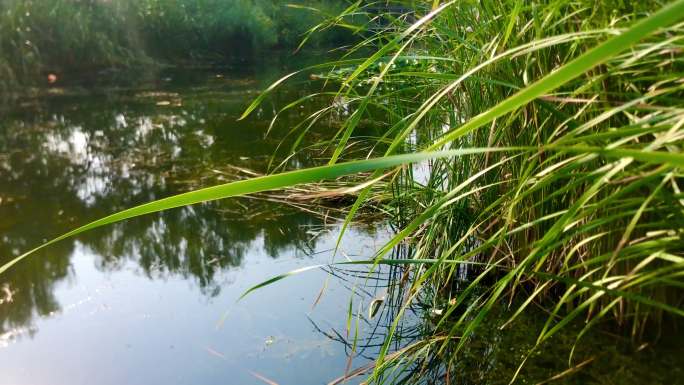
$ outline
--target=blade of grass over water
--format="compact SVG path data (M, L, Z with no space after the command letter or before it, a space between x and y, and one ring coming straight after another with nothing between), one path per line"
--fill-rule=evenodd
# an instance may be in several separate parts
M247 289L239 298L240 301L253 292L273 284L283 279L318 269L340 266L352 266L357 265L368 266L387 265L392 266L425 265L437 266L442 265L459 265L482 266L492 267L489 263L469 261L459 261L440 259L410 259L406 260L398 259L374 259L372 260L358 260L308 266L298 269L276 276ZM601 286L579 280L541 272L535 272L534 275L544 279L548 282L561 282L572 285L576 285L600 293L606 293L618 298L624 298L667 311L680 316L684 317L684 310L677 307L667 305L644 296L640 296L626 291L611 289L605 286ZM557 326L552 332L558 331L559 327ZM506 268L502 264L501 268Z
M428 153L419 153L350 162L295 171L238 181L181 194L152 202L121 211L79 227L37 247L17 257L0 267L0 274L4 273L9 268L35 252L59 241L96 228L139 216L179 207L265 191L306 183L310 183L357 173L387 168L405 164L423 161L430 159L454 157L497 151L515 151L520 150L515 148L505 149L478 149L474 148Z
M90 230L136 217L179 207L271 190L302 184L315 182L363 172L387 169L391 167L434 159L498 152L525 151L538 150L535 148L477 148L417 153L384 157L300 170L243 180L181 194L140 205L97 220L77 228L47 242L19 256L0 267L0 274L30 255L52 244ZM684 154L676 154L635 151L624 151L608 150L597 148L549 147L548 150L559 150L572 152L595 153L614 158L629 156L647 162L665 161L684 166Z

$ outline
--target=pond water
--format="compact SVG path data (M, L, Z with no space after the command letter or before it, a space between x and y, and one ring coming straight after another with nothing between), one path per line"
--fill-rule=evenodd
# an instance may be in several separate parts
M346 315L353 276L333 277L318 269L257 291L237 303L239 296L252 286L281 273L330 260L339 229L332 218L306 212L262 196L256 199L237 199L193 206L139 218L59 243L17 265L0 278L0 384L171 384L264 383L264 377L282 384L323 384L343 374L347 364ZM136 84L85 86L86 80L77 79L65 87L42 90L38 97L24 97L2 112L0 123L0 262L87 221L136 204L265 171L271 155L285 137L289 123L298 121L315 106L295 110L281 117L282 123L265 136L273 111L259 110L247 121L236 121L249 101L285 67L280 59L255 67L241 65L210 70L164 71L142 78ZM370 256L389 235L383 227L352 227L343 240L340 254L361 258ZM382 290L382 280L355 292L355 300L368 302ZM305 141L314 143L331 129L331 121L315 127ZM290 100L307 92L298 82L277 96ZM289 161L296 166L316 165L316 157L302 153ZM368 323L361 330L368 343L383 336L373 334L377 325ZM365 364L371 353L356 357L354 366ZM325 292L314 306L324 285Z

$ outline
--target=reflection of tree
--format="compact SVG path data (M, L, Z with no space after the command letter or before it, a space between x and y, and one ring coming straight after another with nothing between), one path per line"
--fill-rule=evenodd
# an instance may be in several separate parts
M48 239L87 221L127 207L217 182L204 176L206 171L234 164L263 171L265 161L278 143L277 135L272 139L262 139L268 121L236 122L239 105L214 93L211 100L201 94L188 96L180 108L177 94L165 93L134 94L124 93L114 97L80 98L61 97L7 116L0 124L0 264ZM309 247L306 227L321 224L315 217L263 201L225 201L198 205L134 219L120 225L99 229L79 237L77 241L97 253L96 266L103 270L117 270L127 261L134 261L149 278L177 275L195 280L204 294L216 295L221 286L214 279L218 272L240 266L245 255L256 239L263 240L266 253L275 258L285 250ZM59 305L53 295L54 285L70 276L70 257L75 245L75 240L67 240L49 248L46 252L28 259L0 277L0 285L11 288L13 302L0 305L0 335L11 328L30 325L32 317L58 311ZM302 156L293 159L297 164L310 165L310 158ZM159 104L165 105L168 99L173 104L161 110Z
M35 315L48 315L60 309L59 305L52 294L56 282L65 279L69 274L69 261L68 256L71 250L71 244L61 244L52 249L49 255L41 253L28 263L18 266L6 275L1 281L6 292L8 302L0 305L0 336L11 329L19 327L30 327L31 321ZM1 246L0 253L7 255L8 249Z

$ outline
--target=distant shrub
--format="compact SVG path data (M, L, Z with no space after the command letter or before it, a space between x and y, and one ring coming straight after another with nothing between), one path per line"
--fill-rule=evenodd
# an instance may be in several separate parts
M11 79L28 80L43 75L48 71L60 71L129 66L154 60L171 61L206 60L245 55L245 51L296 47L306 30L321 19L320 13L288 7L285 2L277 0L44 0L5 0L0 3L0 72L5 88L9 85ZM307 0L298 2L305 6L319 8L334 13L342 7L342 1ZM325 44L327 37L338 42L344 33L317 36L310 44Z

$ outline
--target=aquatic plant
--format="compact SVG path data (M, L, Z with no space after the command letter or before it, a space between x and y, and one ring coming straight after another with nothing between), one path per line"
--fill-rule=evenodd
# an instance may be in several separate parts
M680 157L684 119L682 107L682 3L675 2L661 10L657 2L641 2L611 9L564 1L542 2L435 2L432 8L413 5L408 13L382 15L391 24L378 34L369 29L367 40L358 47L380 45L363 63L321 76L341 82L340 94L346 96L354 113L336 136L337 144L331 163L341 156L361 117L378 116L378 108L389 110L384 117L391 122L383 140L392 142L386 152L429 151L451 148L517 148L523 151L488 152L455 159L437 159L421 169L399 168L394 176L394 198L385 204L401 231L377 253L375 263L406 264L414 274L407 302L425 290L441 293L434 301L441 314L435 322L435 345L393 361L404 367L428 360L429 355L462 350L480 327L507 327L529 308L542 307L549 319L538 332L537 348L552 338L559 330L582 317L587 323L577 334L577 343L595 325L605 324L621 326L635 340L658 334L666 315L681 317L684 214L682 210L680 162L659 157ZM515 303L509 320L497 325L482 325L493 309ZM403 244L411 245L411 257L403 261L379 261L391 248ZM468 283L454 290L462 266L470 266ZM348 217L371 196L363 191ZM392 339L391 331L378 361L382 364ZM441 355L447 366L459 355ZM389 364L383 367L397 374L397 368ZM446 304L439 304L439 297L452 299ZM535 351L534 347L520 361L524 362ZM372 380L382 381L377 368Z
M334 146L327 166L260 177L183 194L122 211L72 231L10 261L0 269L0 274L37 250L90 229L153 212L201 202L329 179L360 172L374 171L366 185L357 186L358 199L347 215L347 224L364 204L379 201L399 230L371 259L338 264L399 265L408 271L403 307L428 290L434 294L433 332L417 345L392 353L393 334L403 313L401 308L389 329L369 383L420 380L420 367L435 356L442 360L446 371L494 310L515 304L505 322L487 326L505 329L534 306L548 315L535 344L520 360L522 364L561 329L584 318L576 343L591 329L604 324L620 327L637 341L661 329L668 318L684 316L681 306L684 270L684 198L681 191L682 143L684 121L682 71L684 0L663 6L655 1L613 5L567 1L529 2L515 0L502 2L395 2L401 6L384 13L376 4L353 3L341 16L325 23L345 23L345 17L366 13L370 21L360 32L367 37L351 53L372 49L372 55L320 65L310 71L332 68L336 71L317 75L340 82L330 106L308 117L311 122L342 109L350 112L339 131L332 135ZM386 125L386 130L367 160L340 162L362 118ZM367 187L384 176L391 181L392 198L374 197ZM249 115L290 74L274 84L247 109ZM410 253L401 259L387 257L396 246L409 247ZM253 288L260 288L306 269L276 277ZM299 135L305 135L308 124L299 125ZM418 378L402 378L406 372Z
M638 158L648 152L655 156L681 156L683 113L682 106L682 31L680 2L653 13L661 6L653 1L613 8L566 1L542 2L435 2L431 8L413 5L408 13L382 15L391 25L378 34L369 28L363 47L385 42L360 65L344 68L324 77L341 82L340 94L347 96L354 113L336 136L337 144L332 164L343 152L361 117L378 116L377 110L386 107L390 126L383 141L392 141L386 153L452 148L524 148L523 153L491 152L450 160L438 159L419 170L409 167L396 170L394 198L385 204L401 231L375 256L380 259L396 246L407 243L413 250L408 260L373 262L404 264L415 274L407 302L427 289L437 293L434 306L442 312L435 324L434 335L454 337L436 340L433 346L393 361L404 368L429 359L430 355L458 351L472 341L475 331L483 327L508 327L529 308L543 308L549 319L538 333L537 348L552 338L560 329L582 318L587 322L577 334L577 343L596 324L619 325L635 340L657 336L666 315L681 317L684 219L680 187L682 175L676 160ZM508 321L496 325L482 325L493 309L515 303ZM455 289L462 266L470 266L467 284ZM371 196L363 192L348 217ZM636 21L650 15L652 35L643 40L649 21ZM459 358L455 355L441 355L446 367ZM383 352L389 353L391 330ZM391 374L403 372L388 363ZM654 21L669 18L668 27ZM613 151L622 154L613 158L605 156ZM378 369L372 379L381 382ZM534 347L520 361L533 355ZM452 299L440 305L439 298Z

